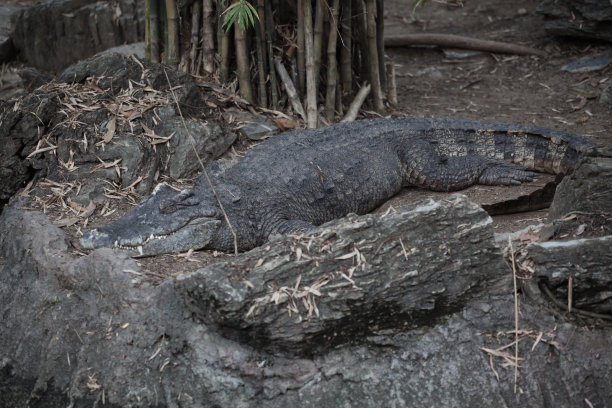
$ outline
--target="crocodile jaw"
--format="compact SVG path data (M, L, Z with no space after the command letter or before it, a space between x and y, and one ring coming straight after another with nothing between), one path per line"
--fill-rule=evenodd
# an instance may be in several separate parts
M191 190L184 190L179 192L162 183L156 187L151 195L146 198L126 215L111 223L85 233L80 241L83 248L92 249L103 247L116 248L123 250L133 257L139 257L204 248L213 240L221 224L215 204L211 198L202 193L197 194Z
M192 220L187 224L173 231L150 233L146 235L137 235L129 238L115 235L105 231L105 227L91 230L85 233L80 240L81 246L86 249L94 249L103 247L116 248L132 257L143 257L172 252L182 252L192 249L201 249L209 245L220 225L221 221L209 218Z

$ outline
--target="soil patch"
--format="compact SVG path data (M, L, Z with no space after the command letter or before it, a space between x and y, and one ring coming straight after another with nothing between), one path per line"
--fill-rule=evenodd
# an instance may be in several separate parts
M409 4L402 0L386 0L385 31L391 35L426 32L463 35L474 38L508 42L532 47L546 51L549 57L520 56L485 53L469 53L474 55L466 57L460 53L433 47L389 48L385 53L396 66L397 80L398 106L394 113L400 116L468 118L514 123L529 123L583 135L602 145L612 145L612 101L609 96L612 91L612 66L592 72L572 73L559 70L562 66L581 57L612 53L612 43L553 37L544 32L542 16L535 12L538 2L523 0L508 2L497 0L482 2L428 2L424 8L417 8L415 21L407 12ZM514 187L475 186L461 192L480 204L485 204L504 197L511 198L526 194L536 189L536 184L543 182L549 176L542 176L538 182ZM516 231L547 218L547 210L494 216L495 232ZM414 190L407 190L388 202L395 206L426 197L440 198L445 194Z

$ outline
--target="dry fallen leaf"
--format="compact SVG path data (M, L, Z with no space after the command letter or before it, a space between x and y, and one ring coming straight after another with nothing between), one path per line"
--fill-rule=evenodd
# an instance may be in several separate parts
M116 117L113 117L112 119L107 122L106 129L107 129L103 138L103 142L105 143L109 143L112 139L114 136L116 128Z

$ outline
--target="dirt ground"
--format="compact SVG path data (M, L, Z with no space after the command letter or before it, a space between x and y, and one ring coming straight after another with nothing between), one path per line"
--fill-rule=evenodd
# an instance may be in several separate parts
M609 97L612 93L612 65L598 71L583 73L572 73L561 71L561 67L578 58L612 53L612 43L555 37L548 35L543 28L544 17L535 11L540 1L520 0L509 2L498 0L483 2L465 0L462 6L453 5L451 1L429 1L424 8L417 8L414 21L408 12L413 2L403 0L386 0L385 34L396 35L419 32L453 34L489 40L502 41L544 50L548 55L543 57L482 53L466 58L455 58L441 49L432 47L388 48L385 55L396 65L398 106L394 113L400 116L467 118L518 123L529 123L583 135L601 144L612 145L612 101ZM528 193L549 180L544 175L538 182L516 187L495 187L475 186L462 192L475 202L485 204ZM546 220L547 210L494 217L496 231L513 231ZM441 194L418 190L407 190L390 201L395 205L430 196L438 198Z
M530 46L547 52L546 57L483 53L461 58L434 47L393 48L386 51L387 58L395 64L397 76L398 107L388 113L394 116L443 117L481 119L503 122L529 123L567 131L588 137L600 144L612 145L612 65L597 71L585 73L570 73L559 70L562 66L580 57L612 53L612 43L561 38L548 35L543 29L543 17L534 11L540 1L520 0L510 2L495 0L484 2L464 0L460 6L441 1L431 1L417 11L415 21L410 17L409 10L414 2L407 0L386 0L385 5L385 29L387 34L415 33L420 32L456 34L482 39L501 41ZM188 255L166 255L139 260L143 272L156 281L199 268L208 263L230 258L228 254L220 254L209 251L199 251ZM490 204L527 194L543 186L552 177L544 175L537 182L515 187L475 186L461 192L477 203ZM493 217L495 232L517 231L529 225L546 222L547 210L527 212ZM447 195L418 189L407 189L376 211L384 211L390 206L396 206L430 197L439 198ZM74 240L81 232L79 226L67 227L67 231ZM89 227L108 222L110 218L94 220ZM118 218L121 208L112 218ZM122 206L124 211L130 206Z

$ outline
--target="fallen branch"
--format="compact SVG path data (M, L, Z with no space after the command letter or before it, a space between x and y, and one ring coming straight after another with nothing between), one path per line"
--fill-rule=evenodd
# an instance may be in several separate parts
M370 92L371 88L370 84L362 87L357 94L351 104L346 114L340 122L350 122L355 120L361 106Z
M546 56L546 52L533 48L514 44L495 41L483 40L463 36L448 34L439 34L426 33L422 34L408 34L392 36L386 36L384 43L385 47L401 47L421 45L426 45L455 48L475 50L497 53L505 53L521 55L529 55Z
M277 58L275 61L276 68L279 75L285 87L288 96L294 110L296 112L300 115L305 122L307 122L307 117L303 107L301 103L296 89L288 73L281 60Z

